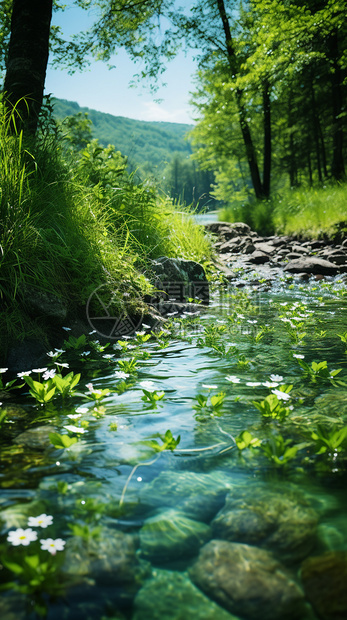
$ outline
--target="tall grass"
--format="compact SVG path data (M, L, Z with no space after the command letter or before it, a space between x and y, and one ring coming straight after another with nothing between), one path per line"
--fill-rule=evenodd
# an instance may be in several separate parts
M7 344L14 338L23 338L31 333L44 337L47 332L42 316L37 319L28 313L26 298L28 288L53 294L64 302L71 318L83 312L89 295L101 284L106 284L113 291L130 285L137 298L150 290L150 284L143 274L146 261L151 257L165 255L208 260L209 248L199 227L195 227L189 215L178 214L169 199L159 196L155 189L145 184L137 186L132 178L124 177L115 188L89 183L83 171L68 158L56 138L49 137L38 144L24 144L22 135L11 136L6 119L0 120L0 138L1 142L0 161L0 353L3 357Z
M276 233L286 234L290 235L294 234L310 238L319 237L323 235L332 236L336 233L337 227L347 220L347 184L337 183L314 188L292 189L283 190L275 195L270 200L247 203L230 205L220 211L219 220L233 222L242 221L248 224L260 234L269 235Z
M313 238L321 236L325 234L329 236L333 235L336 231L337 225L347 220L347 184L339 184L337 183L316 188L289 190L280 198L274 201L273 221L276 229L286 234L299 234L303 236ZM347 222L345 226L347 229Z

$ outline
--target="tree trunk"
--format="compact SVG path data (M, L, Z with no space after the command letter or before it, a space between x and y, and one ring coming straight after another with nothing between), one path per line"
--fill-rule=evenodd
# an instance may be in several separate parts
M10 127L14 133L23 128L29 135L35 135L42 103L49 49L49 37L52 12L52 0L14 0L11 23L11 33L4 86L7 110L13 114Z
M266 82L263 89L263 101L264 123L264 149L263 172L263 194L265 198L269 198L270 194L271 172L271 155L272 147L271 124L271 110L270 91L269 84Z
M246 152L247 159L254 191L257 199L262 199L265 197L262 185L257 161L256 150L253 142L245 108L242 101L242 90L236 89L236 99L241 130ZM224 0L217 0L218 10L222 21L225 40L227 51L227 57L231 75L237 74L237 65L231 32L229 23L225 8Z

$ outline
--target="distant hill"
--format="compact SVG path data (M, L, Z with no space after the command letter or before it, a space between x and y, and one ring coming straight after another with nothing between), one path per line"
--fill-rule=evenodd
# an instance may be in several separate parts
M173 153L180 153L188 158L192 151L189 142L184 138L194 125L163 122L146 122L99 112L85 107L81 107L75 102L53 98L54 112L57 120L61 120L68 116L87 112L93 124L92 129L93 137L97 138L102 146L113 144L122 154L127 156L129 169L132 170L140 166L144 173L158 177L172 157Z

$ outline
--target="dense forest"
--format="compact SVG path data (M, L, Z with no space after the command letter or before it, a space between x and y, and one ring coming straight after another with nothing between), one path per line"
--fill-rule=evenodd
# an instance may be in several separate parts
M215 207L216 201L211 194L214 181L214 171L201 169L197 162L191 159L192 151L189 137L194 125L165 122L146 122L99 112L69 101L53 98L52 102L55 118L64 132L68 135L79 130L79 134L84 133L82 140L85 144L92 139L97 140L102 148L112 144L127 160L127 169L129 173L136 171L136 177L140 179L151 178L176 201L190 205L207 208ZM74 145L82 147L82 143Z
M115 148L128 158L128 166L132 170L140 166L144 174L160 177L173 152L180 153L182 158L188 158L192 152L190 144L186 138L188 133L194 126L190 125L164 122L146 122L99 112L85 107L80 107L77 103L59 99L53 99L54 115L57 120L62 120L66 117L78 114L87 115L92 122L91 129L92 137L98 139L101 145L105 147L109 144L113 144Z

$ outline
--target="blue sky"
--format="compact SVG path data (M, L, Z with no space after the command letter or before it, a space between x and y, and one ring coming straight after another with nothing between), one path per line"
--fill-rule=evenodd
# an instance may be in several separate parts
M152 94L146 85L129 88L129 83L133 76L139 69L139 65L133 63L124 51L120 50L111 62L116 68L108 69L107 63L95 62L86 71L78 72L71 76L65 70L53 69L50 65L47 72L45 92L59 98L75 101L80 105L118 116L124 116L140 120L151 121L164 121L184 123L191 123L194 112L189 103L189 92L193 90L192 77L196 70L196 65L190 52L187 56L182 52L172 61L168 63L168 67L162 78L167 87L160 87L156 94ZM87 26L90 19L85 11L73 7L71 0L66 2L68 7L65 12L60 12L53 15L52 23L61 26L64 35L70 35ZM162 100L159 104L156 99Z

